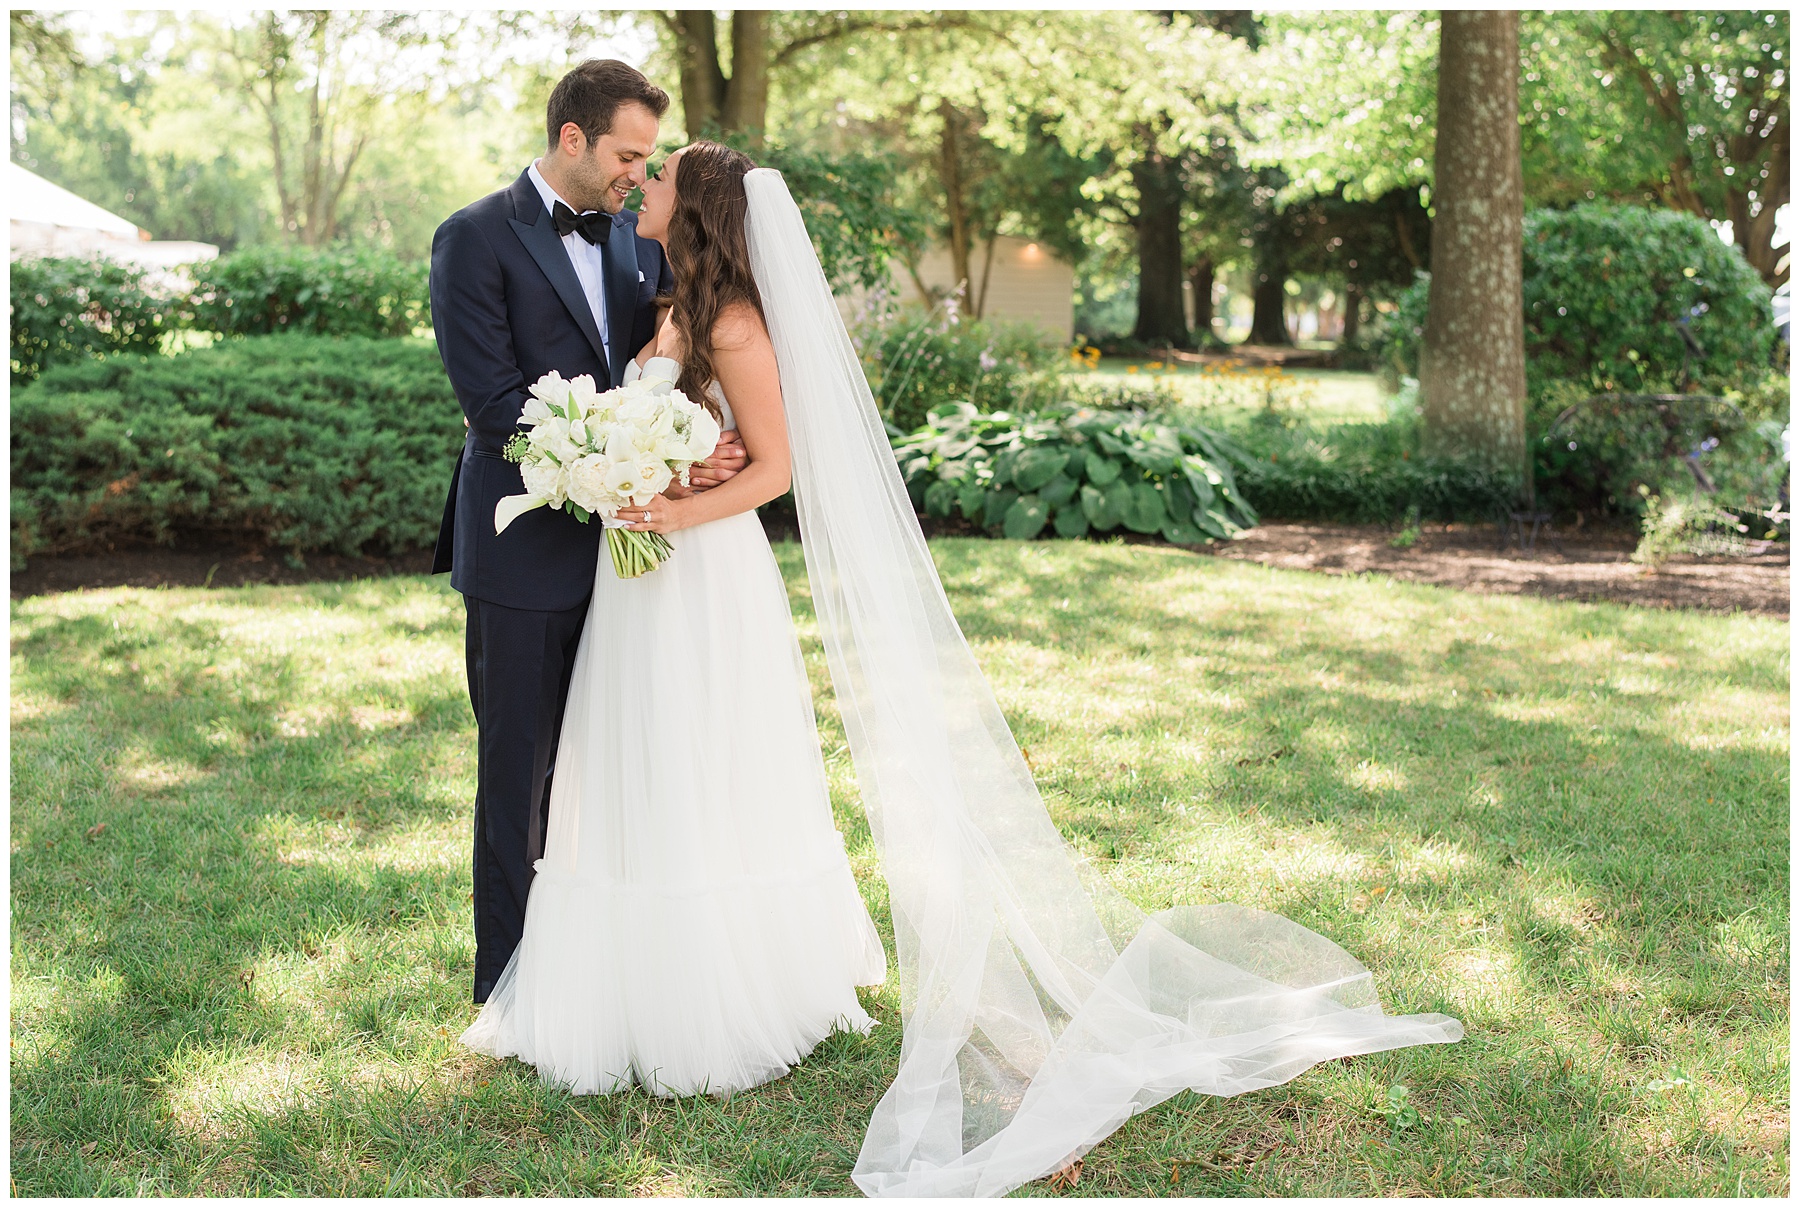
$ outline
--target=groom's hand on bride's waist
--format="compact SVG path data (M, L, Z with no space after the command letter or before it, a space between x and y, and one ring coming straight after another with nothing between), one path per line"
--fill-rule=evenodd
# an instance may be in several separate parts
M694 491L703 491L721 484L742 470L748 462L747 451L736 429L724 431L713 453L706 457L706 466L696 465L691 468L689 474L691 486Z

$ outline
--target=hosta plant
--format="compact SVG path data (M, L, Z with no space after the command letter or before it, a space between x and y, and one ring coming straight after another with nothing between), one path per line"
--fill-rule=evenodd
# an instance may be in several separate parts
M895 453L914 503L932 518L958 516L1011 539L1030 539L1048 531L1067 538L1122 530L1160 536L1177 545L1232 538L1257 522L1256 512L1237 490L1229 464L1234 451L1222 436L1198 426L1168 424L1142 412L1086 409L1032 413L981 412L965 402L934 409L924 427L895 441Z

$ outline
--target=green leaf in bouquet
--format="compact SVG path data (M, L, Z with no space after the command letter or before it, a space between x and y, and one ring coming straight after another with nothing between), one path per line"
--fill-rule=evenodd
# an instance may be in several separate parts
M1071 500L1058 508L1055 515L1054 526L1059 536L1071 539L1082 537L1088 532L1090 524L1084 508L1079 500Z
M1079 485L1076 479L1063 472L1059 472L1041 486L1037 493L1046 503L1054 507L1060 507L1075 496Z
M571 514L580 522L585 523L589 521L591 514L581 506L572 501L568 501L568 508Z
M987 491L984 485L976 476L972 475L960 484L957 501L964 518L971 521L975 520L982 508Z
M1160 492L1150 482L1138 482L1130 486L1128 503L1124 510L1123 517L1126 527L1140 533L1152 533L1158 531L1169 518Z
M1010 488L1002 488L988 492L986 499L982 523L984 527L993 528L1001 524L1007 511L1019 496L1019 492Z
M945 517L949 515L958 498L959 483L940 480L931 484L924 490L924 504L927 514L934 517Z
M1097 487L1104 487L1118 479L1122 471L1118 463L1090 449L1085 456L1085 473L1088 481Z
M1062 472L1069 460L1070 454L1066 449L1052 446L1046 447L1027 448L1018 454L1013 466L1012 479L1020 489L1027 492L1036 491Z
M1035 495L1025 494L1014 500L1004 515L1004 534L1007 539L1028 540L1036 537L1044 528L1049 518L1049 507Z

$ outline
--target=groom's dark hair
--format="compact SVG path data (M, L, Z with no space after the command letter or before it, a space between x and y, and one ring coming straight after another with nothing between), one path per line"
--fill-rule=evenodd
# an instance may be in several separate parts
M569 72L556 84L548 100L546 122L549 149L557 147L564 124L572 122L578 125L589 143L610 132L617 111L622 104L642 104L660 120L669 108L670 96L629 64L616 60L587 60Z

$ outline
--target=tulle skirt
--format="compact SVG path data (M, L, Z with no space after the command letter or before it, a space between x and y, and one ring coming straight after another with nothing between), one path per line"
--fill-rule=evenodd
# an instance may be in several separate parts
M734 1092L779 1078L834 1029L871 1029L854 987L883 983L886 960L832 820L809 688L781 576L755 514L746 513L671 534L672 557L637 580L619 580L603 557L569 692L553 780L545 855L537 864L521 942L463 1043L494 1056L515 1056L576 1093L607 1093L636 1084L658 1095Z

